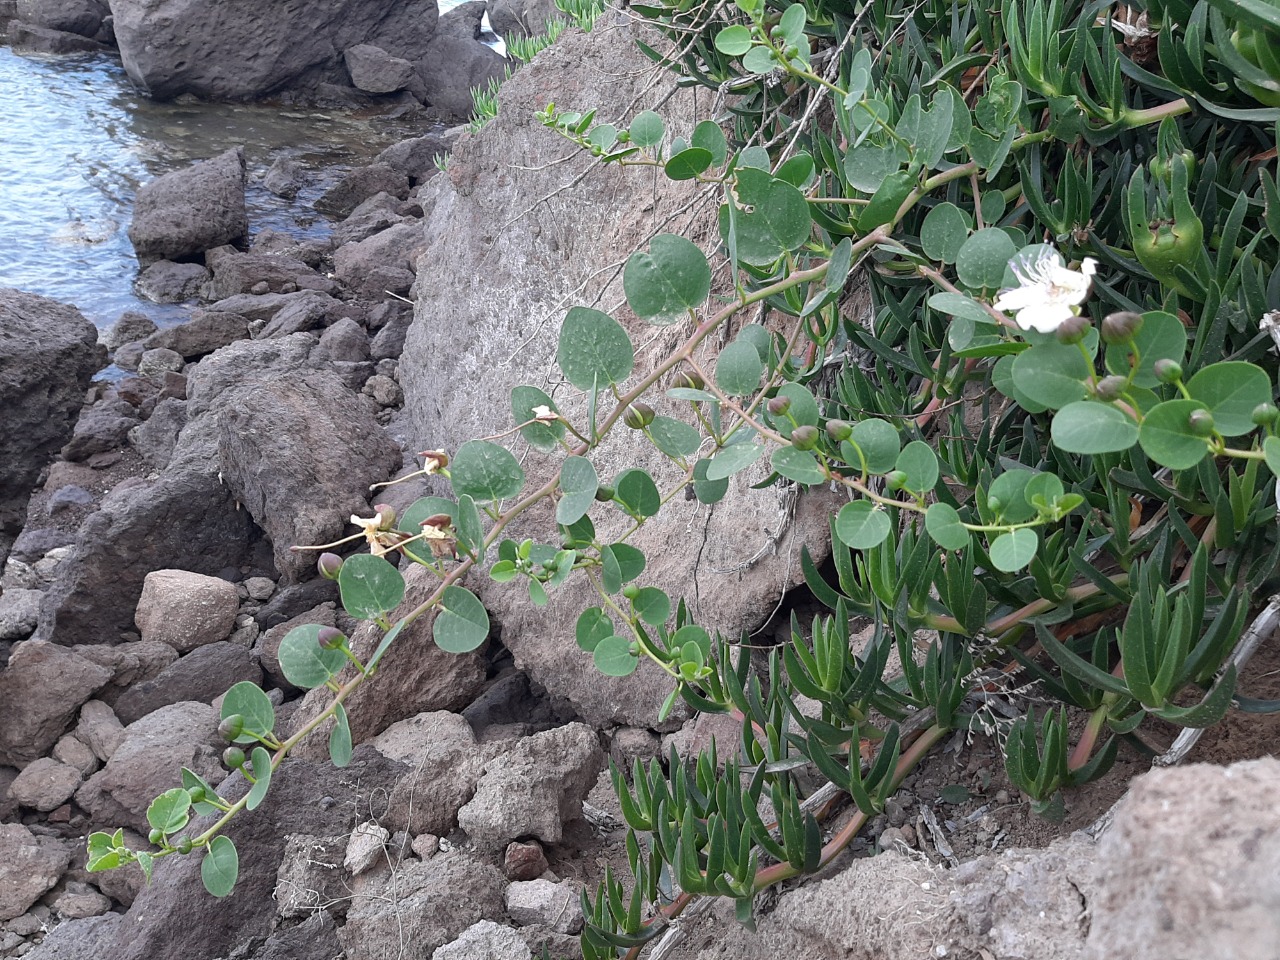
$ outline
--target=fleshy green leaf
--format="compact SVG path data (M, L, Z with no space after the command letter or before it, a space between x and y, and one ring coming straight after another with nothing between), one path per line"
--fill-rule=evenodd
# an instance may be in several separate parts
M591 653L602 640L614 634L614 625L601 607L590 607L580 614L577 621L575 631L577 644L582 649Z
M705 504L716 504L726 495L729 485L727 477L708 479L707 472L712 462L709 458L702 458L695 463L692 483L694 494L699 502Z
M656 416L649 426L649 434L656 447L666 455L675 459L683 459L696 453L702 439L697 429L683 422L668 417Z
M234 739L236 743L246 743L257 742L257 738L253 734L264 736L271 733L274 727L275 719L274 708L267 694L255 684L249 681L241 681L230 688L224 696L220 719L225 719L234 715L240 715L244 722L244 732Z
M646 587L641 589L631 602L633 610L640 620L651 626L658 627L665 623L671 613L671 601L667 594L659 588L653 587Z
M596 667L603 675L614 677L625 677L634 672L638 665L638 658L630 652L630 642L621 636L610 636L600 641L593 651L593 660Z
M653 479L646 471L639 469L633 469L622 472L615 480L615 502L625 508L631 515L641 517L653 517L661 508L661 495Z
M1144 321L1134 340L1140 354L1140 364L1133 380L1136 386L1150 388L1160 383L1153 373L1154 364L1161 359L1169 359L1180 363L1183 359L1187 343L1186 330L1176 316L1164 312L1155 311L1143 313ZM1115 375L1128 376L1132 361L1128 346L1124 344L1106 346L1105 358L1107 369Z
M208 849L201 863L201 877L206 890L212 895L219 898L228 896L233 890L238 874L238 855L234 844L227 836L217 835L209 843Z
M677 182L691 180L700 175L712 165L713 157L710 151L697 147L689 147L671 156L664 165L664 172L669 179Z
M172 834L182 829L189 822L190 796L184 788L173 788L157 796L148 807L146 817L151 827L160 831L166 835Z
M920 228L921 245L925 253L930 259L947 264L955 263L961 247L969 236L969 222L958 206L945 201L933 207L926 216Z
M753 393L759 386L760 379L764 372L764 365L755 346L741 338L727 345L721 352L716 362L715 377L717 385L727 394L733 396Z
M1139 430L1137 424L1116 407L1094 401L1078 401L1062 408L1054 417L1051 428L1051 439L1059 448L1068 452L1082 454L1098 454L1128 450L1138 439Z
M345 767L350 763L353 753L352 736L346 711L341 703L335 706L335 726L330 730L329 743L329 749L332 762L339 768Z
M433 623L433 639L440 648L451 653L467 653L481 646L488 637L490 627L488 615L481 601L467 589L456 585L450 585L444 588L439 611Z
M1144 418L1139 431L1139 442L1144 452L1156 462L1171 469L1187 469L1196 465L1208 455L1208 447L1205 439L1194 434L1187 421L1192 412L1205 409L1205 405L1195 400L1178 399L1160 403L1149 411Z
M894 467L907 475L905 488L920 495L932 490L938 481L940 470L936 454L927 443L917 440L906 445L898 456Z
M1091 372L1088 364L1077 345L1048 341L1031 347L1014 357L1012 369L1013 382L1020 394L1049 409L1058 409L1085 398L1087 394L1085 382Z
M302 689L310 689L322 685L339 672L348 661L341 649L325 649L318 644L319 625L309 624L291 629L280 642L277 655L281 669L289 683Z
M936 543L945 549L956 551L967 548L970 544L970 534L963 526L959 513L950 505L939 502L930 505L925 514L925 524L926 530Z
M997 290L1002 284L1007 264L1018 253L1014 241L1003 231L996 228L986 228L971 235L962 244L956 254L956 266L957 274L962 283L971 289Z
M1001 534L990 544L989 557L998 570L1009 573L1015 572L1027 566L1035 556L1038 545L1038 536L1033 529L1023 528Z
M453 489L459 496L467 495L479 502L498 501L516 496L524 486L524 472L515 456L498 444L483 440L470 440L460 446L450 465L450 476Z
M648 251L637 251L630 256L624 269L624 290L628 303L637 316L656 324L669 324L688 319L688 312L703 304L710 291L711 271L705 256L697 246L682 236L661 234L651 239ZM710 154L698 149L697 153L705 156L709 165ZM679 155L684 156L695 151L689 150ZM677 157L668 163L668 167L676 161Z
M901 441L897 430L886 421L878 419L869 419L855 423L850 440L857 446L866 462L866 472L873 474L882 474L893 470L900 452ZM850 462L851 466L860 467L860 463L855 460Z
M822 483L826 480L826 475L813 453L788 446L778 448L772 453L771 461L772 469L781 476L799 483L811 486Z
M637 115L629 126L630 142L639 147L649 147L654 146L661 142L664 134L664 123L662 117L653 111L647 110Z
M268 791L272 774L271 756L263 746L257 746L251 753L250 762L255 780L246 800L246 808L250 810L256 809L265 797Z
M599 486L598 477L594 466L588 458L573 456L566 459L562 466L560 476L560 487L562 495L556 510L556 519L559 524L570 525L585 516L595 501L595 495Z
M713 165L720 166L725 162L727 154L727 144L725 136L719 124L712 120L703 120L695 127L690 140L691 145L708 151L712 156Z
M1252 411L1260 404L1271 402L1271 382L1265 371L1251 363L1233 361L1216 363L1199 370L1185 385L1192 398L1203 403L1213 415L1215 428L1224 437L1239 436L1253 431L1256 427L1252 420Z
M715 45L716 49L728 56L740 56L746 53L752 46L752 36L749 28L744 25L734 25L721 30L715 37Z
M891 531L891 522L886 511L879 509L869 501L857 500L844 505L836 516L835 531L841 542L854 549L869 549L878 545L886 539Z
M561 330L557 353L557 363L571 384L584 392L603 389L609 385L622 382L630 374L634 364L634 349L626 332L616 320L602 312L582 307L574 307L568 311Z
M754 464L765 453L762 444L751 442L732 444L718 452L708 465L705 475L707 481L722 480Z
M520 430L521 435L533 448L546 452L556 449L559 441L565 434L566 428L564 423L557 421L552 423L538 422L529 423L534 417L534 409L538 407L546 407L555 412L559 412L552 398L539 388L527 385L518 385L511 390L511 407L513 417L516 423L527 423Z

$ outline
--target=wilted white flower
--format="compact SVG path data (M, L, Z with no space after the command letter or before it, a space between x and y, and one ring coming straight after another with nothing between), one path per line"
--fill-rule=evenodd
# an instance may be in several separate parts
M1009 264L1020 285L1003 291L993 304L994 309L1015 313L1014 320L1021 329L1050 333L1070 317L1076 315L1076 309L1088 296L1092 277L1096 272L1097 262L1091 258L1084 258L1078 271L1069 270L1063 263L1059 254L1050 248L1042 248L1033 254L1016 256Z
M532 407L532 418L537 421L545 423L554 422L559 420L559 415L549 407L545 405Z

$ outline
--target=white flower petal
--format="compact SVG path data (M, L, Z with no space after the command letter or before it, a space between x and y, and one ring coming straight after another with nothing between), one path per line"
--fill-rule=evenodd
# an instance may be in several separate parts
M1010 289L1001 293L993 304L994 309L1004 311L1016 311L1023 310L1035 304L1045 301L1045 292L1043 288L1037 285L1030 285Z
M1023 330L1033 330L1043 333L1052 333L1067 319L1073 315L1073 310L1067 304L1059 303L1040 303L1022 310L1018 312L1014 320Z

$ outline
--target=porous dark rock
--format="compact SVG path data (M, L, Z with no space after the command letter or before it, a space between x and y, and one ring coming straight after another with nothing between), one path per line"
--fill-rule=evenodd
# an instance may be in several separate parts
M22 806L46 813L53 810L70 799L82 783L82 775L75 767L52 758L46 757L35 760L25 767L10 786L8 795Z
M163 470L169 463L180 433L187 421L185 400L169 398L158 403L149 418L129 431L128 438L130 443L153 469Z
M356 243L392 226L406 222L407 218L399 212L403 202L390 193L379 192L363 201L339 224L334 228L333 237L339 246L351 243Z
M204 99L237 101L257 99L282 90L315 91L322 82L346 82L342 51L361 43L375 44L393 56L415 59L423 55L438 18L436 0L316 0L307 4L252 7L230 0L113 0L114 28L123 63L133 81L157 99L168 99L190 92Z
M68 846L50 838L36 836L20 824L0 823L0 921L11 920L24 914L42 895L56 884L71 861L72 855Z
M91 749L97 759L103 762L109 761L126 736L125 729L110 706L102 701L90 700L81 707L79 720L74 735Z
M389 94L403 89L410 84L414 77L413 65L409 61L389 54L381 48L370 44L357 44L344 51L344 60L353 84L357 89L374 94Z
M15 645L0 675L0 702L7 704L5 721L0 727L0 764L22 766L46 754L68 728L79 707L111 679L112 672L58 645L32 640Z
M228 392L218 414L219 454L223 481L272 541L276 567L287 582L297 582L311 574L316 559L310 554L291 551L290 546L331 542L347 531L352 514L368 515L369 485L387 480L401 462L401 452L343 385L330 373L312 372L281 379L247 381Z
M37 589L7 588L0 596L0 641L23 640L30 636L38 624L39 611L43 593Z
M413 835L429 834L446 835L457 826L457 812L472 796L484 768L484 762L471 729L459 715L441 711L423 713L392 725L372 741L372 745L386 756L405 764L412 771L398 782L390 795L385 822L391 829L406 830Z
M361 326L349 317L344 317L337 321L323 332L317 345L310 357L318 363L328 361L364 362L370 359L370 344L367 334Z
M65 55L91 53L103 53L108 50L103 43L68 31L57 30L25 22L12 22L8 29L8 40L15 52L55 55Z
M286 838L273 895L279 916L290 919L344 907L350 892L348 879L342 870L348 836L340 835L322 837L290 833Z
M209 281L211 275L204 266L194 263L176 263L166 260L159 260L142 271L135 283L137 291L145 298L155 303L178 303L195 299L200 295L202 286Z
M271 193L284 199L293 200L305 184L306 170L301 163L291 157L279 156L262 177L262 186Z
M213 275L201 292L204 300L219 301L243 293L287 293L296 290L299 278L316 275L305 262L283 254L254 252L242 253L232 249L222 249L216 257L212 251L205 256ZM260 289L262 284L267 285L265 290Z
M437 158L448 155L464 128L459 125L448 129L401 141L385 149L375 158L375 162L384 164L405 174L414 186L423 183L438 173Z
M184 701L211 703L236 683L244 681L261 684L263 673L244 646L223 640L202 646L181 657L152 680L132 686L119 697L113 707L123 724L129 724L167 705Z
M414 266L426 242L420 223L413 222L396 225L371 236L362 241L345 245L336 251L334 258L334 275L351 289L367 299L384 299L389 293L398 294L407 293L414 280Z
M110 15L110 8L106 0L16 0L14 11L18 20L38 26L91 38L99 37L104 18Z
M469 927L455 940L438 948L432 955L432 960L483 960L500 957L504 960L532 960L532 951L513 928L500 925L490 920L482 920Z
M441 17L436 36L430 42L423 57L416 62L418 76L426 101L437 112L461 120L469 119L473 112L472 88L488 89L491 83L501 83L506 74L507 60L479 39L485 5L479 0L472 0L458 6Z
M139 423L138 411L129 403L117 397L108 397L97 403L83 413L77 421L72 437L62 451L62 456L68 461L81 462L98 453L119 448L126 441L129 431Z
M188 321L156 332L147 337L144 343L148 349L161 348L172 350L188 360L196 359L248 336L247 320L240 315L209 310L195 310Z
M487 11L490 23L495 33L502 37L527 37L545 33L547 22L553 19L566 19L556 6L554 0L487 0Z
M242 148L236 147L215 157L164 175L144 185L138 190L128 234L140 261L145 265L158 260L179 260L196 256L211 248L243 240L249 230L244 198L245 180L245 162Z
M410 187L407 175L385 164L374 163L353 169L327 190L315 203L315 209L328 216L338 219L347 217L363 202L378 193L384 192L403 200L408 194Z
M25 522L28 499L41 471L71 436L92 375L106 363L106 351L97 344L98 330L75 308L47 298L15 290L0 288L0 408L5 414L0 419L0 565Z

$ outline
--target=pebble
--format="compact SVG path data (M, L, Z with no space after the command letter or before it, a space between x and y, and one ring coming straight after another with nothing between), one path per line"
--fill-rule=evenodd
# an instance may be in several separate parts
M908 841L904 828L894 827L887 827L880 835L878 842L878 846L883 851L887 851L895 847L900 842L908 847L912 847L912 843ZM914 831L912 831L912 840L914 840Z
M274 594L276 587L275 582L265 577L252 577L244 581L243 585L247 591L247 595L254 600L263 601L268 599Z
M412 841L411 848L416 855L424 860L431 859L441 848L440 836L428 833L417 835Z

